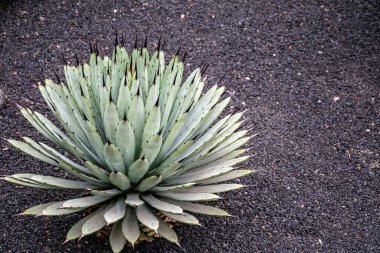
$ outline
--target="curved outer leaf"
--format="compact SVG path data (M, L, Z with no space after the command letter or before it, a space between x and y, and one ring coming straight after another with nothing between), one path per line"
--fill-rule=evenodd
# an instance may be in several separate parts
M37 205L27 209L22 213L20 214L25 215L42 215L43 210L47 208L49 206L53 204L55 204L58 202L53 202L49 203Z
M163 214L168 217L180 222L195 225L200 225L199 220L193 216L185 212L184 212L181 214L177 214L169 212L163 211L162 210L162 214Z
M110 244L112 249L114 253L118 253L122 251L126 243L126 239L123 234L122 231L122 227L121 222L116 222L112 227L112 229L110 235Z
M65 201L61 201L54 204L50 205L43 210L41 214L41 215L52 216L64 215L73 213L81 211L85 209L85 207L78 207L76 208L64 209L63 203L64 205Z
M116 202L111 208L106 211L104 215L104 219L106 220L107 224L111 224L123 219L126 210L126 206L124 202L124 197L120 197Z
M157 195L168 198L176 200L193 201L208 201L217 199L221 198L217 195L208 193L190 193L170 192L156 192Z
M10 139L8 141L11 145L25 153L38 159L44 162L51 164L51 165L58 166L58 163L54 160L38 151L29 145L23 142L18 141Z
M169 191L173 190L180 189L188 188L194 185L196 183L189 183L185 184L169 186L156 186L151 189L152 192Z
M138 221L136 215L136 210L135 208L127 207L126 213L124 218L122 222L122 232L126 239L133 245L138 239L140 235L140 231Z
M97 189L98 187L90 183L81 181L76 181L58 178L57 177L47 176L46 176L37 175L30 177L31 180L43 184L51 186L55 186L60 188L73 189Z
M87 220L101 212L103 212L106 207L104 204L103 206L97 209L97 210L86 216L73 225L67 233L66 237L66 241L77 239L83 236L82 231L82 227L83 225Z
M223 182L237 178L245 176L250 174L255 171L249 170L235 170L228 173L226 173L222 175L209 178L202 180L196 182L199 184L210 184Z
M194 133L193 136L197 136L203 134L212 124L221 114L226 107L229 103L231 99L232 98L228 97L216 105L213 109L208 112L206 116L202 121L200 124L201 124L198 128Z
M242 188L244 186L240 184L220 184L216 185L212 185L200 186L196 186L188 188L175 190L175 192L179 192L196 193L218 193L225 192Z
M173 204L180 206L183 210L190 211L190 212L204 214L218 216L229 216L229 214L225 211L221 209L215 207L194 203L193 203L185 201L174 200L174 199L163 198L162 200L166 201Z
M62 207L65 208L84 208L92 206L103 202L111 198L111 196L88 196L90 197L85 197L73 199L65 201L63 201Z
M194 182L212 177L226 173L234 169L232 167L228 167L226 168L215 168L208 170L207 169L203 170L191 171L169 180L166 183L169 185L183 184L186 183Z
M45 185L43 184L39 184L34 181L33 181L28 178L34 175L28 174L27 174L23 173L25 174L16 174L11 176L7 176L3 178L4 180L8 182L31 187L45 189L59 189L58 187Z
M141 223L150 228L156 231L157 230L159 226L159 222L155 215L154 214L146 205L147 204L145 204L138 206L136 209L136 214L137 218Z
M184 211L180 207L163 201L156 198L151 194L144 194L141 196L143 200L145 200L148 204L156 209L161 210L159 211L164 211L168 212L181 214Z
M99 212L94 215L85 221L82 226L82 236L91 234L101 229L108 224L104 218L104 215L107 209L106 207Z
M178 237L174 230L171 228L169 224L165 222L160 218L156 216L159 222L159 226L157 232L159 235L172 242L178 244Z
M119 195L123 192L117 189L113 189L109 190L92 190L91 193L92 194L96 196L109 196L111 197Z

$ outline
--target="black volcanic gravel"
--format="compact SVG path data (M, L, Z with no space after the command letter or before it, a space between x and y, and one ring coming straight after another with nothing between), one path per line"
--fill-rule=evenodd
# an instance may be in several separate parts
M210 66L207 71L209 87L217 82L225 72L230 71L226 80L221 83L227 86L234 99L229 110L246 110L246 128L260 134L248 145L252 159L241 167L255 167L257 173L240 181L251 186L240 191L226 194L216 204L232 213L235 218L220 218L200 217L206 228L184 225L176 226L181 242L181 248L164 240L141 244L136 247L136 252L216 252L380 252L380 158L379 154L380 126L380 87L379 82L380 12L379 1L289 1L285 0L235 1L120 1L61 0L19 1L13 0L0 14L0 87L6 91L10 102L0 112L0 133L3 138L18 138L28 136L43 140L17 111L11 103L18 103L46 113L47 109L37 89L37 83L43 78L54 78L55 70L62 76L62 54L72 63L76 52L84 62L88 54L88 40L98 41L103 55L110 53L115 28L126 34L129 49L136 33L149 36L151 49L161 35L166 42L165 50L170 54L174 53L180 42L188 52L186 71L193 69L206 57ZM19 217L14 215L33 205L74 196L75 192L47 191L17 186L0 181L0 252L54 252L111 252L106 239L91 236L62 245L66 232L80 215L48 218ZM63 173L14 150L1 139L0 161L0 175L27 172L59 175Z

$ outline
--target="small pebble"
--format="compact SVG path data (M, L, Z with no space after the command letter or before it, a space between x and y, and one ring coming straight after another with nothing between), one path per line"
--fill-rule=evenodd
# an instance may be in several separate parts
M336 102L341 99L340 98L339 96L335 96L333 99L334 102Z

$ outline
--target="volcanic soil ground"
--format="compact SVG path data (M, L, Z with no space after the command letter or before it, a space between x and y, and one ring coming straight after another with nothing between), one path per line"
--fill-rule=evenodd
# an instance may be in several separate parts
M168 55L173 55L181 42L183 51L188 51L185 68L187 73L198 66L204 59L209 63L207 87L217 84L225 85L233 100L226 113L237 110L246 110L244 127L257 135L247 146L252 157L240 168L255 168L257 172L239 181L250 186L225 195L216 205L229 211L235 217L225 218L198 216L205 227L181 225L175 227L180 237L181 248L162 239L136 245L135 252L231 252L380 252L380 90L379 85L380 9L378 1L288 1L283 0L259 1L137 1L43 0L39 1L15 0L2 3L0 13L0 87L8 95L8 101L0 111L0 133L2 138L32 137L40 141L44 140L19 113L13 103L17 103L50 115L37 89L38 82L46 78L55 78L55 71L62 79L62 55L72 63L76 52L82 62L86 61L89 51L88 40L97 40L102 54L111 54L115 28L126 36L127 48L131 49L136 33L140 43L147 34L150 49L154 48L160 36L166 41L165 50ZM75 192L48 191L16 186L0 180L0 252L82 252L111 252L106 239L93 235L62 245L66 232L81 215L62 217L22 217L14 215L36 204L78 196ZM64 173L14 150L1 139L0 160L0 175L25 172L59 175ZM225 72L226 78L218 83Z

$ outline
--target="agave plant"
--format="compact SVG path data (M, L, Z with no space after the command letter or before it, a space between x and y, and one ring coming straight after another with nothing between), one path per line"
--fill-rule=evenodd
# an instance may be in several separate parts
M230 98L221 99L225 87L212 86L203 94L205 82L199 67L182 82L184 65L176 53L167 64L159 47L150 55L145 44L143 48L134 48L129 55L124 47L116 43L112 57L100 57L94 45L88 64L64 65L66 83L49 80L38 87L43 97L62 127L58 128L43 115L27 108L20 107L23 116L41 133L49 140L67 153L62 153L43 143L24 137L22 141L8 140L13 146L29 155L66 171L80 180L74 180L27 173L8 176L4 180L17 184L46 189L75 189L87 191L88 196L34 206L24 211L23 215L45 215L50 216L71 214L90 208L91 212L75 224L67 233L67 240L72 240L94 233L111 224L110 242L113 252L120 252L127 242L135 244L144 233L140 227L148 227L170 241L178 244L178 237L170 225L164 221L163 217L189 224L199 224L199 220L187 212L221 216L229 216L227 212L218 208L194 202L217 200L219 193L240 188L244 185L223 182L250 174L252 170L239 170L232 167L249 157L241 155L247 151L241 148L249 139L246 131L240 130L242 113L230 114L220 119L220 115L229 102Z

